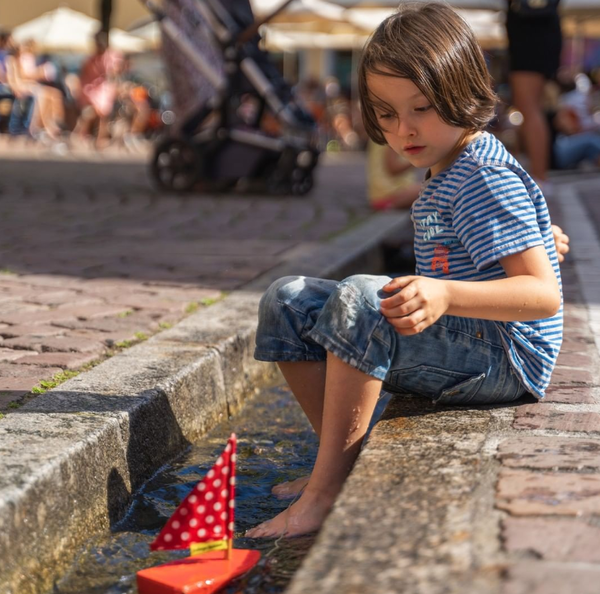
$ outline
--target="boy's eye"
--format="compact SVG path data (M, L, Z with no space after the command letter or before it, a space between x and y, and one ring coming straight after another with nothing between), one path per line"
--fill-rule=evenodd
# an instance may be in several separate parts
M416 108L415 107L415 111L420 112L425 112L429 111L432 107L431 105L426 105L428 106L424 106Z
M395 117L395 114L389 113L379 113L378 115L377 113L377 118L383 120L387 119L391 119Z

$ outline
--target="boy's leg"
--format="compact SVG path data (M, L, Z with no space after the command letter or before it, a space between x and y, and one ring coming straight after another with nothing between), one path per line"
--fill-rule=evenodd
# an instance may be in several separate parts
M329 352L327 359L327 368L322 422L326 430L322 434L316 462L308 484L298 501L276 517L248 531L246 535L253 538L278 536L284 534L288 536L295 536L311 532L319 529L333 504L358 455L380 393L382 382L350 366Z
M300 361L298 362L283 362L278 365L285 379L316 433L320 439L325 388L326 362ZM308 483L309 475L305 475L294 480L284 482L276 485L272 489L272 493L278 497L285 498L290 498L295 496L303 490Z
M318 437L320 438L323 412L323 404L325 391L326 371L326 361L301 361L299 362L282 362L278 365L285 379Z
M324 304L337 285L337 281L331 281L301 277L284 277L273 283L265 293L260 304L255 356L260 360L269 361L276 361L292 391L319 437L320 436L325 386L326 351L307 336L314 324ZM308 477L301 478L274 486L273 493L280 497L293 497L303 489L308 481Z

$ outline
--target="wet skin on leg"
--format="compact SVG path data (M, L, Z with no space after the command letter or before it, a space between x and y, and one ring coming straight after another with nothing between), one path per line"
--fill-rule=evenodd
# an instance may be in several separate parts
M327 361L320 444L314 468L307 486L298 500L286 510L273 518L248 531L245 535L252 538L285 536L292 537L313 532L319 529L329 512L358 455L380 393L382 382L350 366L329 352Z

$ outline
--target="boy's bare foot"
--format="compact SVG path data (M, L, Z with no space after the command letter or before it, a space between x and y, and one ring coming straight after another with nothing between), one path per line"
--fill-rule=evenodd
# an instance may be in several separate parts
M298 501L277 516L247 531L244 536L251 538L266 538L283 536L290 537L299 536L317 531L321 526L333 505L335 498L325 496L305 491Z
M305 488L309 481L310 475L307 475L291 481L287 481L276 485L271 490L272 494L281 499L293 498L301 492Z

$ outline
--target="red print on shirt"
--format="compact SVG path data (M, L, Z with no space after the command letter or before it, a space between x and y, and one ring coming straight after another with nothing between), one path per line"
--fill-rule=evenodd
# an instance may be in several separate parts
M448 255L450 250L447 246L441 245L437 245L434 249L434 256L431 263L431 269L434 273L440 266L444 274L449 274L449 268Z

